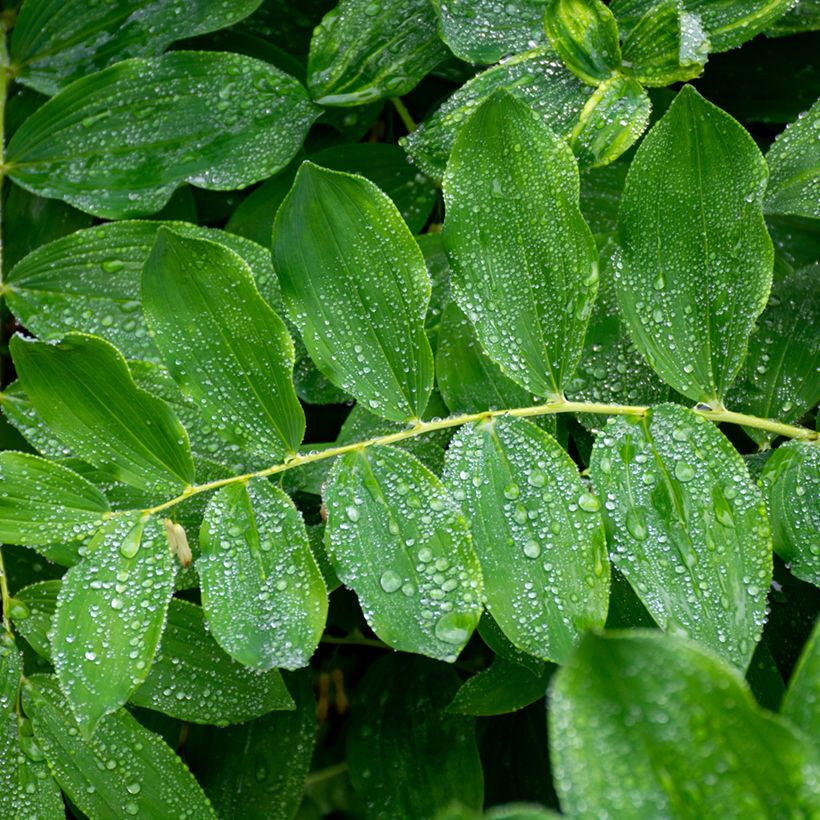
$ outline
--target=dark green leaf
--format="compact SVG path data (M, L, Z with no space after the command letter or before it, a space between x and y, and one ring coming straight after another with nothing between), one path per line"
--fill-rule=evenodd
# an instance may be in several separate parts
M433 350L437 351L439 329L442 321L444 310L450 299L450 286L451 272L448 260L440 232L424 233L416 238L425 260L427 268L431 281L431 296L425 321L426 331Z
M297 325L312 359L332 382L365 403L369 410L391 420L406 421L421 418L433 385L433 357L423 326L430 295L430 281L421 252L392 201L373 184L364 178L323 169L306 162L299 170L294 186L278 211L274 227L273 256L289 318Z
M718 429L699 415L676 405L665 405L649 410L643 418L613 418L595 444L589 471L602 504L613 544L612 559L659 625L670 632L682 632L707 645L742 669L747 666L765 621L767 594L772 575L770 530L760 492L750 478L743 460Z
M15 598L25 606L14 618L15 629L30 645L38 655L46 660L51 661L51 648L49 636L62 582L61 580L50 580L32 584L17 591Z
M818 620L812 633L804 647L797 665L792 675L781 709L782 714L817 744L820 737L820 620Z
M774 23L766 32L767 37L777 37L813 31L820 29L820 0L798 0L791 7L787 13L777 19Z
M394 648L453 662L470 637L481 615L482 577L464 516L442 483L410 454L395 448L381 446L373 450L362 449L337 459L325 490L328 513L327 537L330 556L340 579L356 592L368 623L377 635Z
M61 342L54 344L32 341L16 335L11 341L11 350L22 386L39 416L75 454L94 465L111 471L115 479L148 492L163 493L177 492L194 480L194 469L188 440L184 429L166 404L141 390L134 383L125 361L114 347L99 338L82 334L69 334Z
M752 328L768 297L773 263L772 246L763 220L761 203L766 177L765 162L750 136L737 122L702 98L692 87L686 86L641 144L628 173L619 216L619 234L622 256L616 263L616 283L619 301L638 348L663 380L693 401L719 405L741 366Z
M617 229L617 218L620 201L629 165L624 161L597 168L581 171L581 211L600 245L604 245Z
M164 206L177 186L185 181L205 189L229 190L245 186L279 171L294 157L318 112L297 80L266 63L239 55L211 52L174 52L161 57L127 60L76 81L43 106L19 128L7 147L7 172L18 184L43 196L58 198L100 217L115 218L153 213Z
M579 208L578 169L569 149L524 104L500 91L479 108L460 132L453 149L444 183L447 214L443 237L453 270L453 288L456 300L475 326L480 343L509 377L538 396L559 397L579 360L583 345L583 337L597 288L597 249Z
M759 708L737 671L713 654L684 639L653 632L628 632L586 636L572 660L556 674L551 695L550 740L562 810L574 817L680 817L710 815L723 818L776 817L810 817L814 810L820 774L820 762L808 744L785 722Z

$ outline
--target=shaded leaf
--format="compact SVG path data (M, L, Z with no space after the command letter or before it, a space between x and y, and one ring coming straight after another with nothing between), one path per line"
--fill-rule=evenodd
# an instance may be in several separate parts
M813 31L820 29L820 0L797 0L786 13L777 19L769 29L765 32L768 37L778 37Z
M820 733L820 620L818 620L812 633L804 647L797 665L793 672L780 712L816 743Z

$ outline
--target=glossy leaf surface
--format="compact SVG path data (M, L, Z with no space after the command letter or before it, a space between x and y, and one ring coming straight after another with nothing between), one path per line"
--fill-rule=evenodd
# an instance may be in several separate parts
M803 649L789 684L781 709L782 714L816 743L820 730L820 621L818 621Z

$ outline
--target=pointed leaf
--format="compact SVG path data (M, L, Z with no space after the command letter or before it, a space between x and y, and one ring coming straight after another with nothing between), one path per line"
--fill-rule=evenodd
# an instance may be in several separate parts
M224 488L214 495L207 508L200 535L202 556L196 563L200 578L203 607L215 639L226 652L246 666L264 671L275 666L291 669L306 665L318 645L327 617L327 594L322 577L311 551L301 515L286 494L265 479L253 479L247 485L235 484Z
M690 86L686 86L640 145L628 174L619 216L619 235L623 258L616 265L618 299L637 346L663 380L693 401L716 404L721 401L741 366L751 330L768 297L773 261L772 246L762 217L761 200L766 178L765 162L750 136L736 121L704 99Z
M675 404L648 410L644 418L614 417L594 445L590 468L593 485L604 502L604 514L613 542L612 559L659 625L672 632L681 632L707 645L743 670L748 664L766 617L766 597L772 576L771 535L760 492L749 477L744 462L720 431L700 416Z
M229 190L246 186L279 171L292 159L319 113L298 81L269 64L242 55L214 52L173 52L160 57L126 60L75 81L35 112L14 134L7 149L8 174L21 186L43 196L58 198L97 216L116 218L153 213L164 206L177 186L186 181L204 189Z
M312 359L331 381L360 400L373 412L397 422L421 418L433 385L433 356L423 327L430 294L430 281L421 252L393 203L375 185L364 178L327 170L304 162L298 173L293 187L277 213L273 236L274 266L280 280L284 303L292 321L297 325Z
M820 733L820 620L818 620L808 640L805 645L792 675L780 712L817 744Z
M326 487L328 552L340 579L356 592L368 623L376 634L394 648L453 662L478 623L481 612L482 577L464 516L442 483L410 454L395 448L381 446L372 450L363 449L338 458Z
M194 469L187 435L168 405L139 389L134 383L125 361L115 348L99 338L82 334L69 334L59 343L51 344L32 341L16 335L9 345L22 386L39 416L76 455L94 465L110 470L116 479L150 493L175 493L194 481Z
M579 208L579 183L577 167L568 147L548 130L525 105L500 91L480 107L458 135L444 183L447 212L443 237L453 270L453 290L457 302L473 323L482 346L512 379L539 396L558 397L578 363L583 345L583 337L597 288L597 249Z

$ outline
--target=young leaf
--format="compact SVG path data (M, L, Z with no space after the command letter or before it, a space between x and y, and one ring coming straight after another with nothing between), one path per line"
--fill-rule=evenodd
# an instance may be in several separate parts
M545 28L550 42L568 68L585 82L594 86L609 77L611 73L619 68L621 60L617 23L610 9L600 0L550 0L546 3Z
M773 263L772 246L763 220L761 202L766 176L765 162L749 134L732 118L702 98L691 86L686 86L641 144L629 170L619 215L619 237L623 257L616 263L616 284L619 301L637 347L664 381L692 400L718 406L741 366L751 330L768 297Z
M740 668L746 669L765 620L767 594L771 579L771 538L764 505L741 457L719 430L701 416L676 405L665 405L649 410L642 419L613 418L595 443L589 470L598 495L604 500L603 511L613 543L612 560L660 626L668 631L682 632L707 645Z
M237 254L218 244L206 240L186 238L165 228L159 230L152 251L144 266L142 284L143 310L155 342L175 380L194 398L207 422L215 427L223 438L243 449L274 462L297 450L305 430L305 416L293 387L292 374L294 359L293 343L282 320L261 298L249 268Z
M444 711L460 684L453 670L425 659L398 655L387 655L371 666L358 691L358 708L354 710L347 743L347 758L352 782L365 801L370 816L429 818L454 801L468 807L479 808L483 800L483 779L476 741L474 720L464 716L448 714Z
M109 514L109 503L103 494L87 480L64 466L29 454L5 451L0 454L0 541L35 547L45 546L81 539L94 532Z
M481 615L482 575L463 515L443 484L411 455L399 449L382 446L373 451L363 449L338 458L325 489L328 517L326 536L330 556L340 579L356 592L368 623L377 635L394 648L452 662L469 639Z
M499 92L481 105L457 136L443 185L447 210L443 238L453 270L454 297L475 326L481 345L512 379L538 396L559 397L577 365L583 346L584 333L597 288L597 249L579 208L579 183L577 167L569 148L535 117L528 107L504 92Z
M341 0L316 28L311 41L308 65L308 85L312 96L320 105L339 106L358 106L391 96L401 96L412 90L416 84L449 54L437 37L435 14L429 0L384 0L376 5L369 0Z
M820 733L820 621L819 619L803 649L793 673L780 712L817 744Z
M199 0L195 3L176 0L118 0L105 9L84 0L26 0L17 17L12 33L10 52L20 82L44 94L52 95L70 82L126 58L159 55L174 41L232 25L254 11L261 0L232 0L231 4L216 0Z
M766 463L760 480L770 517L774 549L787 564L794 576L820 587L820 503L820 445L797 442L789 442L776 449Z
M765 200L765 211L772 214L788 214L820 219L820 147L817 135L820 128L820 99L806 113L802 114L781 133L768 151L766 158L769 169L769 182Z
M635 630L627 632L586 636L573 658L555 676L551 694L550 743L562 809L573 817L677 817L700 815L706 806L714 817L811 816L816 800L820 761L809 745L786 722L759 708L738 672L710 652L682 638Z
M599 501L582 483L573 462L553 438L525 419L502 417L462 428L448 450L444 481L461 505L470 523L475 548L483 570L488 612L515 646L541 659L562 662L585 629L602 627L606 619L609 590L609 567Z
M147 676L165 625L167 607L174 590L175 563L170 553L166 536L158 522L144 519L138 514L112 520L88 545L88 555L66 573L63 579L51 634L52 659L61 688L67 697L84 737L90 737L100 719L123 705L131 693Z
M7 172L20 186L44 196L58 198L99 217L118 218L154 213L166 204L176 187L185 181L210 190L229 190L249 185L280 170L292 159L319 113L297 81L267 63L236 54L209 52L175 52L154 58L124 60L96 74L81 77L36 111L16 132L7 147Z
M18 335L12 339L10 348L22 386L39 416L76 455L94 465L110 471L117 480L150 493L175 493L194 481L194 468L186 432L167 405L136 386L121 355L111 345L99 338L82 334L69 334L61 342L53 344L32 341Z
M319 642L327 616L327 594L321 574L311 552L301 515L286 494L265 479L253 479L246 485L236 484L224 488L214 495L207 508L200 535L202 556L196 563L200 578L203 607L212 633L222 648L241 663L255 669L266 670L276 666L291 669L306 665Z
M423 326L430 295L430 282L421 252L392 201L373 184L363 178L323 169L306 161L299 170L293 187L278 211L273 232L273 258L289 317L298 327L312 359L332 382L362 401L372 412L397 422L421 418L433 385L433 357Z
M200 787L187 768L162 739L142 726L126 710L119 710L101 721L93 737L87 741L78 733L66 699L61 694L54 676L37 675L30 677L24 688L24 708L33 726L35 738L54 776L73 804L89 817L150 817L159 820L177 820L182 817L217 818Z

